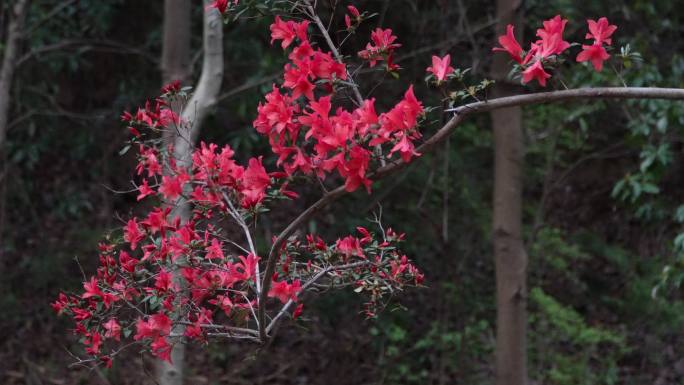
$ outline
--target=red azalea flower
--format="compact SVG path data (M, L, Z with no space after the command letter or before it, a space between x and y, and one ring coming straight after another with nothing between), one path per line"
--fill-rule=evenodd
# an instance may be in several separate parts
M301 282L298 280L294 280L292 284L288 284L286 281L274 282L273 283L270 290L269 289L268 297L274 297L279 299L282 303L286 303L290 300L297 302L297 293L301 290Z
M293 312L292 314L292 318L295 320L302 314L303 310L303 303L299 303Z
M611 45L612 41L611 37L617 28L615 25L611 25L606 17L602 17L597 21L591 20L587 20L589 31L584 38L589 39L594 39L596 44L604 44Z
M181 178L177 177L169 176L162 176L162 182L159 188L159 192L168 200L173 200L180 196L183 192L183 188Z
M245 170L241 180L241 192L243 195L242 205L245 207L252 207L261 202L265 196L265 191L270 185L270 179L263 166L262 161L262 157L250 159L248 166Z
M150 195L151 195L155 194L155 190L151 189L148 183L147 179L143 179L143 183L140 185L138 187L139 194L136 198L137 201L139 201Z
M154 234L159 231L159 232L163 233L166 228L170 227L167 221L167 217L170 212L170 207L163 210L159 208L155 208L152 212L150 212L146 220L142 221L141 224L145 226L149 229L152 234Z
M610 56L607 52L605 48L600 44L594 44L592 45L582 45L582 51L578 55L576 59L577 62L581 62L590 61L597 72L601 71L603 67L603 62L610 58Z
M174 94L180 92L181 86L180 80L174 80L169 83L165 85L161 88L161 93L164 94Z
M131 250L135 250L138 242L144 238L144 234L140 230L140 228L136 219L134 218L129 220L124 228L124 240L130 244Z
M547 40L558 39L553 44L553 49L550 54L558 55L571 46L569 42L563 40L562 36L566 25L568 21L567 19L562 19L560 15L558 15L553 18L543 22L544 29L538 29L536 34L543 40Z
M391 29L386 29L376 28L371 34L371 40L375 43L375 47L381 51L386 51L401 47L401 44L393 43L397 40L397 36L393 35Z
M171 359L171 355L172 347L167 341L165 337L160 336L155 338L151 345L152 350L152 354L162 360L167 362L172 363Z
M533 80L537 80L542 87L546 87L546 80L552 76L546 72L542 66L541 61L537 60L524 71L523 72L523 78L522 82L525 84Z
M103 293L101 289L100 289L98 285L98 281L95 277L91 277L90 281L84 283L83 285L85 292L81 297L81 298L85 299L90 298L95 296L99 296L101 298L103 297Z
M61 315L64 310L64 309L68 307L68 302L69 302L67 297L64 293L60 293L57 300L54 302L50 304L54 311L59 315Z
M155 288L161 292L165 292L172 288L172 275L166 270L162 269L158 274L155 283Z
M503 51L508 53L517 63L522 64L522 49L520 45L517 41L514 34L514 26L509 24L507 27L507 31L506 35L503 35L498 38L499 43L502 47L496 47L491 50L493 51Z
M106 331L104 337L107 338L112 338L116 340L116 341L120 341L121 331L121 327L120 325L115 318L111 318L110 320L103 324L103 327Z
M93 333L83 342L87 345L91 345L85 349L88 354L95 355L99 354L101 345L102 343L102 338L101 334L96 332L97 333Z
M359 239L350 235L340 240L340 239L337 240L336 245L338 251L344 255L346 259L352 256L357 256L361 258L365 258Z
M119 263L120 265L123 270L129 273L134 273L139 260L131 257L130 256L126 251L122 250L121 250L119 254Z
M214 238L213 238L209 247L207 247L207 253L205 257L205 258L210 260L212 259L216 259L223 260L224 256L221 243L218 239Z
M293 42L295 38L299 38L302 42L307 40L307 32L309 21L303 21L299 23L292 21L284 21L277 15L274 22L270 27L271 33L271 45L276 40L282 40L281 46L284 50Z
M449 54L448 54L442 58L432 55L432 66L427 68L427 72L433 73L439 83L445 80L448 74L454 71L454 68L450 66L451 58Z

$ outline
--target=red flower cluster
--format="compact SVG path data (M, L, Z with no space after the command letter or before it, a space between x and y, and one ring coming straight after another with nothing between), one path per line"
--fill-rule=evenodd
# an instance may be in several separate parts
M552 76L544 68L544 64L563 52L570 47L569 43L563 40L563 33L568 20L558 15L553 18L543 22L543 28L537 30L536 35L540 39L531 44L531 48L526 54L514 36L514 28L511 24L507 26L507 33L498 39L501 47L494 47L493 51L505 51L523 68L522 75L523 84L536 80L542 86L546 86L546 80ZM577 61L591 61L597 71L601 70L602 64L609 56L602 44L611 45L610 37L617 27L610 25L605 17L596 22L592 20L588 20L590 31L586 37L595 39L595 43L591 46L583 45L583 51L577 56Z
M393 35L391 29L384 29L378 28L371 33L372 44L368 43L365 50L358 52L358 56L363 59L369 61L371 67L374 67L378 61L386 60L387 70L392 71L398 70L399 66L393 63L394 49L401 47L401 44L395 43L397 37Z
M87 354L94 356L95 362L111 365L111 357L119 352L115 346L128 337L147 347L154 356L169 361L173 344L182 341L205 341L209 332L231 324L254 325L255 310L260 306L282 306L285 311L290 304L298 302L305 288L322 277L341 283L353 284L371 296L365 308L367 316L374 316L383 304L383 294L407 285L420 285L423 280L422 274L396 248L404 236L388 229L379 240L365 228L359 227L362 238L349 235L328 246L319 236L308 235L305 243L294 239L283 245L280 251L282 255L268 296L279 302L259 304L257 288L259 257L252 254L235 257L207 217L207 211L196 209L193 219L185 225L169 224L166 218L168 211L156 209L140 222L133 218L126 224L122 244L104 244L100 246L100 265L95 276L83 284L83 292L79 295L60 294L52 306L57 313L71 316L76 324L74 333L80 336ZM303 310L301 302L292 312L292 317L297 318ZM172 335L173 330L180 330L178 335ZM217 214L222 213L216 205ZM197 229L201 224L204 230Z
M295 38L299 38L302 41L307 41L307 29L310 21L305 20L299 23L292 21L285 22L277 15L274 22L270 27L271 35L271 45L276 40L282 40L281 47L284 49L291 45Z
M301 281L296 279L293 283L289 284L285 281L278 281L274 280L270 290L268 294L269 297L273 297L279 299L282 303L286 303L291 300L297 302L297 295L301 289Z
M345 179L345 186L348 191L352 191L363 185L370 191L371 182L366 176L373 155L372 148L387 143L392 145L388 155L399 152L403 160L408 162L416 154L413 141L421 137L417 128L419 116L424 112L422 105L415 97L411 86L403 98L391 111L377 116L374 99L364 100L362 105L351 111L340 108L332 110L332 93L337 82L347 80L346 66L336 60L328 53L312 48L306 34L307 22L284 21L277 17L271 28L272 42L282 39L282 48L289 47L297 38L299 42L289 55L290 63L285 64L284 84L280 88L274 84L272 91L258 107L258 115L253 124L258 133L268 136L273 152L279 157L277 163L288 177L297 171L307 174L315 173L320 179L334 170ZM396 39L389 30L373 32L373 39L378 46L375 52L387 54L400 45L392 43ZM316 84L324 96L315 97ZM305 96L306 100L302 101L301 96Z
M271 185L271 178L263 166L261 158L254 158L250 159L246 168L237 164L233 159L234 151L227 145L218 152L218 146L214 144L207 145L203 142L200 148L195 151L192 156L192 165L188 170L178 166L172 156L167 155L172 153L174 149L169 149L166 156L171 173L162 176L162 156L157 148L143 144L139 144L139 161L136 169L138 175L148 174L138 187L139 194L138 201L156 193L153 187L157 187L157 192L168 201L173 201L184 194L187 185L193 186L190 195L195 201L216 204L222 199L216 192L222 188L229 188L231 192L239 196L241 205L246 208L250 208L260 204L265 197L267 188ZM140 118L132 118L129 113L124 113L123 119L131 125L131 129L139 132L133 125L143 125L151 128L160 129L166 128L170 122L153 119L147 110L139 110L137 114ZM177 116L170 109L163 108L159 116L170 115ZM154 186L150 186L149 178L153 179ZM161 182L157 183L157 176L161 176ZM176 124L181 123L175 119Z
M264 296L260 289L264 279L250 229L263 207L275 197L296 198L283 179L298 171L323 177L335 170L345 181L346 190L352 191L363 185L369 190L371 183L367 176L373 158L386 146L389 157L397 151L406 163L417 154L413 142L421 136L416 127L423 108L410 86L401 101L388 111L379 115L375 112L375 99L365 100L352 111L332 107L335 86L348 78L346 66L333 58L331 54L312 47L307 38L307 22L284 21L278 18L271 28L273 41L282 40L282 48L293 46L282 87L275 86L260 106L254 126L259 133L267 136L284 172L267 173L261 156L249 159L246 166L238 164L230 147L203 143L192 153L190 164L175 162L174 149L160 147L157 131L176 129L192 122L183 122L172 109L185 96L178 82L165 86L160 98L131 113L121 115L132 134L131 145L138 150L138 200L153 196L172 204L182 198L192 207L191 216L184 221L171 215L171 206L154 208L144 216L131 218L122 226L121 235L112 237L99 248L100 265L95 275L84 283L82 293L69 295L61 293L52 306L57 313L72 316L77 334L94 364L112 365L112 357L121 350L115 348L124 339L131 338L157 357L170 362L173 344L191 341L206 342L211 333L225 329L231 330L230 337L262 341L256 319L258 310L268 311L265 322L273 323L284 314L296 319L303 311L301 300L306 289L322 279L344 286L355 285L357 292L368 294L370 299L365 308L366 315L374 317L387 295L407 285L419 285L424 277L396 247L404 238L390 229L376 235L361 227L357 229L362 237L346 236L329 245L318 236L308 235L305 242L291 238L274 251L277 260L271 288ZM398 46L389 32L373 35L380 53L389 54ZM223 234L223 227L231 224L245 236L247 245L243 246ZM222 13L231 4L226 1L215 1L211 6Z
M237 254L244 249L225 239L215 225L217 217L246 222L269 194L285 194L284 186L270 191L275 180L265 170L261 157L250 159L246 168L236 163L231 147L202 143L192 155L192 163L186 168L179 166L168 152L154 146L155 141L142 142L144 129L157 131L167 126L156 117L163 115L164 107L150 112L149 104L135 115L124 114L124 120L139 133L132 139L139 144L138 175L144 176L139 192L141 196L155 196L171 200L183 195L195 208L188 223L170 219L171 208L155 208L142 218L131 218L122 228L121 242L101 244L98 273L83 284L83 292L77 295L60 294L52 306L57 313L71 315L76 325L74 333L79 336L93 362L109 366L118 351L115 347L124 338L131 337L160 359L169 360L173 344L192 340L205 341L210 331L233 323L254 325L254 315L259 306L274 305L258 303L259 257L253 253ZM355 284L372 297L366 306L366 314L372 317L383 304L381 285L396 288L422 282L422 274L397 251L395 243L404 238L388 229L380 243L367 229L359 228L362 238L347 235L330 246L314 235L307 236L307 243L291 240L283 245L273 284L266 297L275 298L285 312L291 303L300 302L301 294L310 282L323 278ZM337 168L351 190L367 182L365 174L371 153L360 144L350 144L349 136L356 138L366 137L373 131L371 146L396 140L393 150L409 157L415 153L407 138L422 108L410 89L402 101L390 111L378 117L370 100L352 114L338 109L337 115L330 116L330 95L311 103L298 118L299 124L310 131L303 135L316 139L317 154L336 154L320 162ZM290 312L293 319L301 315L304 307L300 303ZM305 170L313 165L306 162L292 167ZM174 95L174 85L165 88L164 94ZM294 122L283 125L286 134ZM256 330L246 337L256 339ZM163 99L158 106L167 106Z
M140 137L140 131L134 126L140 126L147 127L154 130L160 130L164 129L170 124L180 124L180 118L172 109L168 108L168 104L162 99L156 99L154 105L150 102L146 102L144 108L139 108L134 115L126 110L121 116L121 120L125 122L129 125L128 129L135 137ZM169 92L177 86L175 82L164 87L163 92L165 93Z

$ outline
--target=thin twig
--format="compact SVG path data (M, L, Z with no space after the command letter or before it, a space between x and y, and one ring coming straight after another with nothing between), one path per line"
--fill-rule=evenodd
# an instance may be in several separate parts
M302 285L300 292L302 292L308 288L313 285L324 276L329 273L333 271L353 269L354 268L367 265L372 263L369 261L362 261L336 266L329 266L321 270L308 281ZM289 309L295 302L291 298L281 309L277 314L271 321L265 329L267 334L275 327L278 321Z
M224 200L228 203L230 210L230 214L236 221L243 230L246 239L248 243L249 249L252 255L256 258L258 255L255 248L251 234L249 228L241 215L235 207L225 192L222 193ZM259 264L257 262L255 268L256 269L255 273L256 275L255 280L256 284L257 298L257 307L259 304L259 298L261 291Z

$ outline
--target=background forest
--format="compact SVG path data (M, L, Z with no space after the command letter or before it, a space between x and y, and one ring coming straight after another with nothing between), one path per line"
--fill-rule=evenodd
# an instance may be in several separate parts
M523 232L528 256L528 355L530 384L684 384L684 304L680 285L684 279L684 162L684 105L680 102L651 100L575 102L524 107ZM0 151L0 323L0 382L7 384L154 384L150 357L129 353L109 370L70 369L69 350L79 350L66 320L56 317L49 304L62 289L80 289L85 274L96 270L98 240L130 214L143 209L133 193L116 193L130 188L136 162L133 154L123 151L127 133L118 116L157 94L161 84L163 0L33 0L29 7L11 90L5 145ZM353 231L359 218L370 218L381 209L384 222L410 236L405 250L425 272L427 288L407 290L400 306L389 308L376 320L363 320L360 299L344 291L313 301L304 322L284 329L266 350L231 342L189 348L186 378L188 384L493 384L496 311L492 232L493 139L489 114L471 117L452 136L448 146L415 160L405 171L377 183L371 196L360 190L332 206L307 225L322 235ZM349 54L364 48L369 31L377 26L391 27L403 45L396 56L401 82L376 76L370 84L381 83L386 96L398 99L410 81L426 107L440 105L439 94L429 90L424 78L432 54L451 54L454 67L471 68L470 75L479 80L489 75L495 42L496 6L495 1L453 0L358 0L347 2L376 15L343 48ZM531 37L541 21L560 14L571 20L566 31L576 35L585 28L585 19L606 16L619 27L612 45L640 53L626 67L571 72L562 81L571 88L587 85L684 87L684 2L665 0L618 0L612 1L524 0L524 36ZM268 152L268 143L252 129L257 105L280 72L287 56L270 45L272 15L229 22L224 29L225 74L219 102L202 128L201 139L230 144L242 160ZM202 2L192 1L191 80L197 78L201 67ZM282 228L290 216L316 197L314 188L278 218L263 224L265 233ZM336 1L319 1L322 18L331 19L332 31L344 29L343 12L329 13ZM0 42L6 42L11 1L2 1L0 8Z

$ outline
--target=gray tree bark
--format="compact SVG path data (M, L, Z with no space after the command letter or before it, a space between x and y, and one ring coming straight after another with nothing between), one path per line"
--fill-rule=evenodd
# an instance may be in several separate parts
M190 64L191 13L191 0L165 0L164 7L163 33L161 71L162 69L162 82L165 84L178 79L182 83L186 83L191 74Z
M162 58L161 62L162 82L165 85L176 80L180 81L182 85L186 85L192 72L190 66L191 14L191 0L165 0L164 5L164 12L162 46ZM175 142L176 130L168 130L163 133L164 145L167 147ZM175 111L181 106L176 103L172 107Z
M527 358L526 331L527 327L526 292L527 256L522 238L522 170L524 159L524 147L522 125L522 110L520 105L491 111L491 116L494 135L494 158L493 227L493 241L496 281L496 307L497 307L495 360L497 385L527 385ZM497 0L497 36L504 35L508 24L513 24L519 33L523 29L516 14L521 0ZM508 55L494 55L492 75L497 82L494 92L495 98L510 95L512 86L506 84L506 76L509 70Z
M191 166L191 157L201 125L216 102L221 86L224 68L223 51L223 35L221 15L215 10L211 9L204 12L203 29L203 62L201 75L191 98L181 112L181 125L170 131L172 133L165 138L165 143L173 143L173 154L178 166L185 168ZM167 0L165 6L165 17L170 16L171 21L165 19L163 67L165 81L180 80L189 73L187 58L183 58L183 41L177 47L166 47L177 43L175 39L189 39L189 21L180 21L180 25L174 25L172 19L184 17L178 9L168 9L177 6L189 8L189 0ZM173 344L171 355L172 363L160 361L157 366L157 377L160 385L181 385L183 381L183 370L185 347L181 342ZM191 207L185 199L180 198L173 207L171 214L172 218L180 217L182 223L187 222L191 215ZM184 330L183 325L178 325L172 331L174 335L182 335ZM187 33L176 30L182 27L188 29ZM204 0L205 6L211 2ZM190 13L188 8L185 13Z

